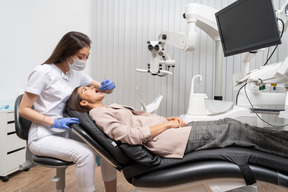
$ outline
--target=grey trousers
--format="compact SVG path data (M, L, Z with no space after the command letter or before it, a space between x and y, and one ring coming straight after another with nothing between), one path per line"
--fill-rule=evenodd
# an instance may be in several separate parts
M216 121L202 121L192 122L187 125L192 126L192 127L186 148L185 153L206 149L220 148L227 147L242 147L249 148L288 158L288 131L282 131L276 130L269 128L261 128L249 125L230 118L226 118Z

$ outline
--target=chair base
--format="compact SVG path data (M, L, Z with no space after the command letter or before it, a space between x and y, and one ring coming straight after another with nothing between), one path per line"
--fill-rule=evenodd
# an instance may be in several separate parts
M186 192L217 192L232 191L236 192L240 191L251 192L258 192L257 185L258 184L249 186L246 185L244 180L243 179L231 178L222 178L220 179L210 179L189 183L188 183L180 185L162 188L154 188L136 187L135 192L173 192L177 191Z
M56 171L56 176L51 180L55 182L56 182L56 188L57 190L61 190L64 191L65 187L65 171L67 167L63 168L57 168Z
M19 165L19 170L24 171L33 167L34 166L35 166L31 160L28 160L24 162Z

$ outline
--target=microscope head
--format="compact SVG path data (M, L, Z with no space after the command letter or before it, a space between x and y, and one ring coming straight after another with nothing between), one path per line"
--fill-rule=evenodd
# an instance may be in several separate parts
M162 43L163 42L157 41L149 41L147 42L148 46L148 49L154 57L155 56L157 55L157 54L161 56L163 55L162 50L163 50Z

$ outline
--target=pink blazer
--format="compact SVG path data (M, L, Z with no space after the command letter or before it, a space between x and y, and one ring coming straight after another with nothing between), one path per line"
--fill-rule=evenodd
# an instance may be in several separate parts
M93 119L100 129L112 139L133 145L143 145L152 152L163 157L170 158L181 158L183 157L186 146L191 129L191 127L171 128L152 138L151 137L150 131L149 127L163 122L167 121L166 118L153 114L148 113L141 111L135 111L132 107L115 104L111 104L111 105L104 107L95 108L89 111L89 116Z

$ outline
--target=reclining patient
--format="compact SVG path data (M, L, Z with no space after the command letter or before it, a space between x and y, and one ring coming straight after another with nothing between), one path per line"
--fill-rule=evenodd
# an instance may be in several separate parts
M102 102L105 96L94 87L77 87L73 92L66 104L66 108L82 112L88 112L90 116L101 130L112 139L118 141L132 145L142 145L152 152L160 156L167 158L182 158L186 153L198 150L227 147L231 146L238 147L245 147L288 158L288 132L274 130L267 128L261 128L242 123L233 119L227 118L216 121L206 121L192 122L186 125L179 117L171 117L165 118L157 115L135 110L131 107L117 104L112 104L105 107Z

